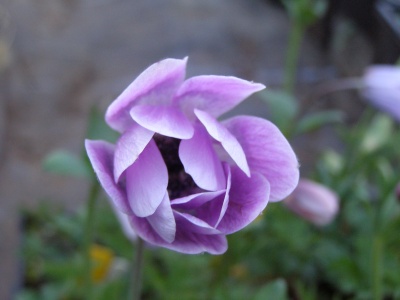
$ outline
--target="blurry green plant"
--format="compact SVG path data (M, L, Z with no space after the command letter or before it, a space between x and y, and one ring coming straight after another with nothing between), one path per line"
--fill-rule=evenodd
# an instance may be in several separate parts
M334 223L323 227L317 227L299 218L279 204L269 205L264 214L246 229L229 238L229 250L222 256L199 255L195 256L184 256L164 249L152 248L145 253L147 263L144 275L143 299L294 299L308 300L325 299L398 299L400 295L400 244L398 233L400 226L400 205L396 199L395 188L400 181L399 174L400 158L398 154L400 135L398 128L388 116L367 110L361 120L351 129L342 124L342 114L333 110L301 116L293 97L281 92L271 92L265 96L267 103L274 102L270 106L272 118L292 137L329 125L335 127L343 143L341 151L328 150L322 153L316 165L312 178L337 192L341 200L341 210ZM82 251L82 241L86 233L81 230L87 220L87 209L68 214L44 206L35 211L26 213L23 251L25 264L25 289L18 295L17 300L36 299L88 299L83 270L88 266ZM114 213L103 195L96 207L96 218L92 219L92 236L90 244L84 246L85 250L100 246L106 249L111 261L99 279L94 280L93 273L99 263L90 255L91 299L126 299L130 286L132 257L134 253L134 245L124 236ZM44 164L45 169L64 175L82 177L97 185L89 170L85 156L80 157L64 152L56 152L49 155ZM98 113L96 118L92 115L90 123L102 121L102 115Z
M327 2L324 0L281 0L287 11L291 22L291 29L289 35L285 68L284 90L289 93L293 93L294 89L297 70L298 59L301 45L306 29L320 18L324 13L327 7Z

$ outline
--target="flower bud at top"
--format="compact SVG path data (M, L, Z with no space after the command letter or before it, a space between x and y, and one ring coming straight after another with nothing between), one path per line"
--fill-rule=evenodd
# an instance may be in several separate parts
M339 207L337 194L325 186L315 182L305 179L301 179L297 187L291 195L283 201L288 208L300 216L316 225L325 225L331 222L336 215Z

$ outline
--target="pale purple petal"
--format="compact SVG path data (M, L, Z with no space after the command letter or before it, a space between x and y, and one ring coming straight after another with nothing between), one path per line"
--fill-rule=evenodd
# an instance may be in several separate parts
M195 114L199 120L205 127L208 133L216 140L221 143L222 146L229 155L237 165L248 176L250 176L250 172L248 164L246 158L245 154L241 146L236 137L231 134L228 129L227 129L208 113L197 109L195 109Z
M190 139L181 141L179 149L179 156L186 172L191 175L195 183L202 189L210 191L215 191L225 189L226 185L226 181L222 165L213 148L211 139L204 128L201 126L196 126L194 136Z
M137 124L132 124L130 128L122 134L117 142L115 150L114 159L114 179L117 184L119 179L119 178L126 169L133 164L153 137L154 132L148 130L142 127Z
M184 197L178 198L171 201L171 205L176 209L187 209L189 210L197 208L205 203L215 199L215 198L226 193L226 190L219 190L221 191L209 192L205 192L191 195Z
M111 199L110 201L110 205L116 216L116 217L120 224L123 232L126 237L131 241L133 242L137 240L137 236L130 223L129 219L129 215L122 213L115 205Z
M175 215L177 228L175 239L172 243L168 243L161 238L153 229L146 218L139 218L135 216L131 216L130 219L132 225L139 236L147 242L154 245L164 247L179 252L187 254L197 254L205 252L216 255L224 253L228 247L225 235L217 234L213 235L207 234L207 235L194 232L187 229L193 224L186 219L178 215Z
M224 163L224 168L225 174L227 178L227 188L224 194L222 194L211 201L203 203L203 205L196 207L195 213L197 217L203 220L210 225L214 227L218 226L224 216L229 204L229 196L231 185L231 173L230 166L226 163Z
M115 206L121 211L126 214L131 214L133 213L128 201L125 190L119 186L114 182L113 175L113 167L114 145L103 141L99 141L85 140L85 147L89 158L95 172L100 182L105 191L111 199Z
M146 217L154 214L156 210L162 201L165 195L168 183L168 174L166 166L160 152L155 143L153 139L139 156L135 163L126 170L126 188L129 202L134 214L140 217Z
M253 221L257 217L258 217L265 208L268 202L270 190L269 184L265 177L256 172L252 172L250 179L236 167L231 167L232 179L231 188L229 194L229 202L228 207L222 219L217 228L219 230L225 234L229 234L237 231L243 228Z
M217 117L230 110L252 94L265 88L264 85L243 80L235 77L221 76L206 75L202 76L193 77L183 82L175 97L174 102L179 103L185 114L191 119L195 119L194 112L193 114L195 108L206 111L213 116Z
M221 232L208 224L204 221L196 217L186 213L181 213L177 211L173 211L177 219L181 218L186 220L187 222L185 228L185 230L197 233L209 235L210 234L221 234Z
M368 68L363 78L364 87L361 91L362 96L377 108L390 115L397 121L400 122L400 66L376 65Z
M166 192L163 200L156 210L154 214L146 218L152 227L159 235L162 238L169 243L173 242L175 238L176 229L176 225L174 215L171 207L170 200Z
M374 65L367 68L365 73L363 77L364 84L369 87L374 88L385 88L389 89L396 88L400 89L400 67L391 65Z
M290 194L297 185L299 178L299 166L296 156L291 147L286 139L276 126L267 120L255 117L243 116L239 116L222 122L238 140L244 150L251 172L259 172L267 179L270 184L270 201L277 201L281 200Z
M149 67L136 78L122 93L109 107L106 113L106 120L110 127L118 131L123 132L131 125L132 121L129 112L133 105L142 104L166 104L171 102L174 94L183 81L185 76L187 58L181 60L177 59L166 59L154 64Z
M163 135L180 139L188 139L192 137L194 132L194 129L191 123L181 111L177 107L167 106L138 105L132 108L130 112L132 119L145 128Z

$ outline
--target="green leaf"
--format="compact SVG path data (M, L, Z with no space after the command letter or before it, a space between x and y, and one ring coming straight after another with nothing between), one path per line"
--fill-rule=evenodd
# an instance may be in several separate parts
M274 281L269 283L260 289L256 295L253 299L254 300L284 300L288 299L287 294L287 287L286 282L282 279L278 279Z
M378 114L372 121L365 134L363 140L361 144L361 150L367 153L373 152L377 150L387 143L388 143L391 137L393 130L393 121L387 116L382 114Z
M314 113L313 114L305 116L299 121L297 128L296 133L299 134L310 132L318 129L325 125L333 123L338 123L343 121L343 113L339 111L324 111L320 112Z
M282 130L288 129L288 126L292 125L292 121L296 116L298 112L299 107L297 101L294 96L284 91L278 90L267 90L267 91L260 93L261 98L267 105L270 111L269 115L269 119L274 123Z
M82 159L75 155L63 150L57 150L47 155L43 162L43 167L46 171L61 175L85 178L92 179L94 178L94 174L88 166Z

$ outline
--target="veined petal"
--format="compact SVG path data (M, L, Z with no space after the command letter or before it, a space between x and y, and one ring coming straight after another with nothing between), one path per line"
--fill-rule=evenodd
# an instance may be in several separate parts
M193 110L199 120L205 127L208 133L216 140L221 143L222 146L241 170L248 176L250 176L250 172L249 167L247 163L246 157L242 147L234 135L231 134L228 129L227 129L208 113L197 109Z
M231 185L231 173L229 164L224 163L224 168L225 174L227 178L227 187L225 193L220 195L212 200L204 203L200 206L196 207L195 214L198 218L203 220L212 227L217 228L223 217L224 216L229 204L229 196Z
M212 142L205 129L201 126L196 126L194 136L190 139L181 141L179 148L179 156L186 172L191 175L195 183L202 189L210 191L215 191L225 189L226 183L222 165L212 146Z
M238 116L222 122L238 140L242 146L246 156L251 172L259 172L267 179L270 184L270 201L277 201L281 200L290 194L297 185L299 178L299 166L296 156L287 140L276 126L267 120L255 117L243 116Z
M159 235L162 238L169 243L173 242L175 238L176 228L175 218L173 213L168 195L166 192L165 195L161 203L158 207L153 215L146 217L152 227Z
M133 215L129 217L133 227L139 236L147 242L154 245L164 247L179 252L187 254L197 254L205 252L216 255L224 253L228 247L225 235L219 234L202 234L188 230L194 224L178 214L175 214L177 229L175 239L171 244L162 239L154 230L146 218L139 218Z
M249 178L235 166L231 168L232 176L232 182L229 194L229 202L228 207L219 224L216 228L225 234L230 234L243 228L253 221L265 208L268 202L270 189L268 181L260 174L256 172Z
M168 173L167 168L159 151L153 139L149 143L134 163L126 171L126 189L130 205L135 215L139 217L147 217L155 213L156 210L161 203L165 195L168 183Z
M196 217L186 213L181 213L177 211L174 211L174 214L177 219L181 219L183 220L181 221L186 223L185 230L191 231L191 232L209 235L210 234L221 234L221 232L208 224L202 220Z
M216 198L221 195L225 194L227 190L219 190L221 191L210 192L206 192L195 194L188 196L180 198L175 199L171 201L171 205L176 209L187 209L189 210L197 208L206 203Z
M129 129L123 133L117 142L114 157L114 179L117 184L119 179L119 178L126 169L133 164L145 148L152 138L155 133L142 127L137 124L133 123Z
M218 117L224 113L230 110L252 94L265 88L265 86L261 84L251 82L234 77L224 76L205 75L193 77L185 81L180 87L173 101L179 104L186 115L191 119L196 119L193 113L195 108L206 111L214 117Z
M127 199L126 193L123 188L122 188L115 183L113 177L113 168L114 146L108 142L100 141L85 140L85 146L89 159L98 178L102 186L118 210L119 210L126 214L133 214L132 210Z
M188 139L192 137L194 132L194 129L191 123L181 111L177 107L167 106L139 105L132 108L130 112L132 119L145 128L163 135L180 139Z
M114 129L121 132L125 131L131 125L132 121L129 112L133 105L142 104L155 104L159 105L169 103L172 101L173 96L183 81L185 77L187 58L181 59L165 59L150 66L137 77L109 107L106 113L106 122Z

